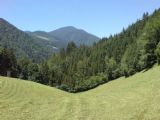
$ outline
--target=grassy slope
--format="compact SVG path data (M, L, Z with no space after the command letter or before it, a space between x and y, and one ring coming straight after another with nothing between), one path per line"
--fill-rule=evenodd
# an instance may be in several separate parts
M144 120L160 120L160 67L155 67L148 71L139 73L127 79L123 78L116 80L100 86L92 90L86 92L74 94L64 92L60 90L42 85L35 83L27 81L22 81L15 79L3 77L0 77L0 120Z

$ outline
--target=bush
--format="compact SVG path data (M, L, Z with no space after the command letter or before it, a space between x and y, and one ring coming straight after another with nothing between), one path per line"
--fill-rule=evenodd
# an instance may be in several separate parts
M157 46L156 53L157 57L157 61L159 65L160 63L160 42Z

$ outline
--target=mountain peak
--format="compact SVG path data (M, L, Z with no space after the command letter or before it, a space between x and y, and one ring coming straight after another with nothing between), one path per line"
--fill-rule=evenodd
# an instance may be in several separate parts
M60 28L62 29L78 29L76 27L72 26L66 26L64 27Z
M59 39L66 42L67 43L72 41L76 43L78 45L83 44L87 45L91 45L95 42L96 42L101 38L99 38L96 36L89 33L84 30L80 29L75 28L77 27L69 26L65 26L67 27L63 27L50 32L48 33L53 36L54 36Z
M0 24L10 24L7 22L8 21L2 18L0 18Z
M0 21L7 21L2 18L0 18Z
M78 30L76 27L70 26L64 26L66 27L62 27L52 31L50 33L57 31L67 31L65 30L70 31Z

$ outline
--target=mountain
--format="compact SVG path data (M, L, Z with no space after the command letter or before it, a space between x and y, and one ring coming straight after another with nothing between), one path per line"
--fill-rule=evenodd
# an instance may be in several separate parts
M26 56L33 59L37 61L41 61L47 58L52 55L55 50L53 49L54 45L54 43L41 38L42 39L38 39L31 36L20 30L5 20L1 18L0 19L0 45L3 46L10 48L12 48L15 52L17 57L19 57Z
M49 32L50 35L54 36L60 40L61 40L65 43L68 43L72 41L76 43L78 45L83 44L87 45L91 45L95 42L99 41L101 39L96 36L86 32L87 31L81 30L83 29L78 29L74 27L70 26L67 27L59 28L59 29Z
M67 43L65 43L54 36L49 34L48 32L42 31L33 31L35 32L26 31L27 34L28 32L28 34L36 39L39 39L47 41L53 43L54 47L53 48L58 51L60 48L63 48L67 46Z
M85 30L80 30L73 27L67 27L61 28L57 30L50 32L38 31L32 32L28 31L24 32L25 31L20 30L10 23L2 18L0 18L0 44L1 46L5 46L9 48L12 48L15 52L17 57L24 56L26 56L39 62L44 60L49 57L54 53L58 51L62 48L66 48L68 43L71 41L73 41L78 45L82 44L89 45L90 45L99 40L99 38L84 31Z
M91 45L95 42L97 42L101 39L96 36L86 32L86 31L79 29L76 28L71 26L69 26L67 27L59 28L59 29L49 32L42 31L38 31L32 32L26 31L26 33L30 34L28 35L34 36L36 38L45 40L50 41L52 41L57 48L58 49L62 48L66 48L69 42L73 41L77 46L78 44L78 46L83 44L87 45Z

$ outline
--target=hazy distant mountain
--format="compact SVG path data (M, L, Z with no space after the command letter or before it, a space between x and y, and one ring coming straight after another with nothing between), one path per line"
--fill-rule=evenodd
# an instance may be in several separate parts
M28 34L35 37L36 38L45 40L50 41L52 41L57 48L59 49L64 47L65 48L69 42L73 41L74 42L78 45L84 44L87 45L91 45L95 42L99 41L101 39L96 36L86 32L86 31L79 29L76 28L71 26L69 26L67 27L59 28L59 29L49 32L41 31L29 32L27 31Z
M77 29L73 27L66 27L58 29L54 31L49 32L39 31L32 32L28 31L25 32L20 30L5 20L1 18L0 19L0 46L6 46L10 48L12 48L17 52L15 52L17 56L21 56L24 55L39 61L41 61L47 58L53 54L55 52L59 51L59 49L67 46L68 42L73 41L78 45L82 44L89 45L90 45L99 40L99 38L93 35L88 33L83 30Z
M15 50L17 56L21 56L24 55L34 59L40 61L44 59L49 57L55 51L54 46L55 48L54 43L51 42L43 39L37 39L33 37L18 29L14 26L5 20L1 18L0 19L0 46L5 46L10 48L14 48L12 49Z
M67 26L69 27L65 27L49 32L49 34L57 38L65 43L67 43L71 41L73 41L78 45L82 44L89 45L93 44L93 43L98 41L101 39L96 36L86 32L86 31L79 29L76 28L71 26Z
M65 43L57 38L44 31L36 31L34 32L26 31L28 34L36 39L39 39L47 41L52 43L54 45L51 45L55 47L52 47L56 50L59 50L61 48L66 47L66 43Z

